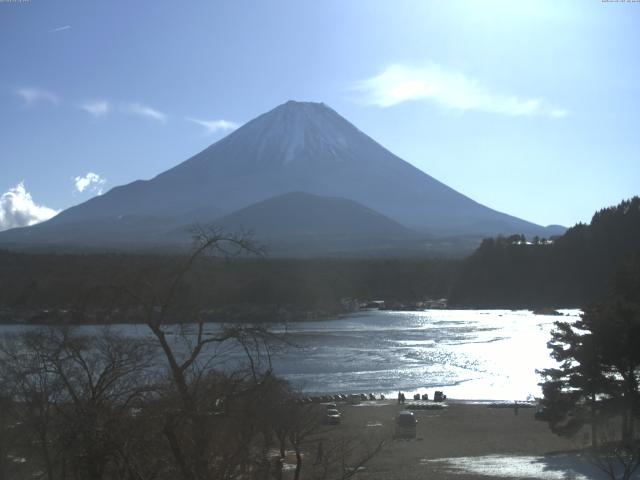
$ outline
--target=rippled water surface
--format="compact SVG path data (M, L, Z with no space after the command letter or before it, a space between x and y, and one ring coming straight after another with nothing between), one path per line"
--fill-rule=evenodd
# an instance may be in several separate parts
M431 396L435 390L444 390L449 398L469 399L523 400L541 394L536 370L554 365L546 345L555 320L575 321L580 312L573 310L562 311L564 317L535 315L529 311L489 310L431 310L420 312L365 311L333 320L310 322L294 322L278 328L292 345L273 359L274 370L297 387L308 393L341 393L370 392L392 394L398 391L427 393ZM116 328L130 335L149 335L145 326L123 325ZM24 327L1 327L4 332L18 330Z
M446 473L465 475L471 474L489 478L510 478L544 480L585 480L597 478L607 478L589 459L577 454L559 454L543 456L523 456L493 455L477 457L460 457L432 460L425 460L421 463L440 464Z
M421 312L397 312L377 311L365 312L330 321L290 324L288 330L291 341L301 347L289 351L285 357L275 360L276 371L300 387L311 392L396 392L400 389L407 392L432 392L442 388L450 398L467 399L524 399L542 394L538 386L539 378L535 371L553 365L546 346L554 322L559 319L570 321L577 319L579 311L564 311L565 317L535 315L529 311L432 310Z

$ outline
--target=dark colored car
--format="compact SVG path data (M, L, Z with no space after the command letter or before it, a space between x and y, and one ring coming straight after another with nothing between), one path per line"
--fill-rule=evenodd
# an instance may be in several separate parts
M398 412L395 419L394 438L415 438L417 429L417 420L414 412L405 410Z

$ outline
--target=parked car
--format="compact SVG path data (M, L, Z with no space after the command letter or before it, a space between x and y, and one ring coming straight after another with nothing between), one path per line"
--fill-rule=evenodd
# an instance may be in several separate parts
M334 425L340 424L341 419L341 415L339 411L335 408L327 408L325 412L325 415L323 420L325 424Z
M395 419L394 438L415 438L417 429L417 420L415 416L415 412L405 410L398 412Z

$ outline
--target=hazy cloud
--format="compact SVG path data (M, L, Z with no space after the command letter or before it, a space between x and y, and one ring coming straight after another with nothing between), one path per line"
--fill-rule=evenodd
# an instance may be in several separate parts
M97 193L100 196L103 192L103 188L106 182L106 180L102 178L97 174L93 172L89 172L83 176L75 176L74 181L75 189L81 193L85 191Z
M167 120L167 115L164 113L150 107L137 103L131 103L126 106L124 110L128 113L145 117L153 119L165 123Z
M230 121L219 119L221 120L204 120L188 117L186 117L186 120L197 124L205 128L207 134L214 134L212 133L231 131L236 129L240 126L237 123Z
M448 70L436 64L432 63L423 67L416 67L401 65L391 65L378 75L354 84L354 89L360 92L365 103L382 107L389 107L408 101L433 101L446 108L460 111L475 110L514 116L531 115L543 115L558 118L568 115L566 110L549 106L542 98L525 98L493 92L474 79L457 72Z
M553 117L558 118L562 118L568 115L569 112L567 110L563 109L553 109L550 111L550 115Z
M54 94L46 90L37 88L28 87L24 87L16 90L16 94L24 100L25 106L30 107L42 102L58 105L60 102L59 98Z
M64 25L50 30L50 31L48 32L53 33L59 32L71 29L71 26L69 25Z
M12 228L32 225L49 219L58 213L58 211L44 206L38 205L34 202L31 196L26 190L23 181L0 196L0 231Z
M110 105L107 101L101 100L93 100L84 103L80 105L80 108L87 112L95 117L99 117L108 114L111 109Z

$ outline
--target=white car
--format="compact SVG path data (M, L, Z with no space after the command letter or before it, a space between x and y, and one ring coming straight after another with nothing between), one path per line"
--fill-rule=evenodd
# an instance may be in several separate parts
M324 423L327 424L335 425L340 423L341 419L341 415L339 411L335 408L327 408L325 414L324 419Z

